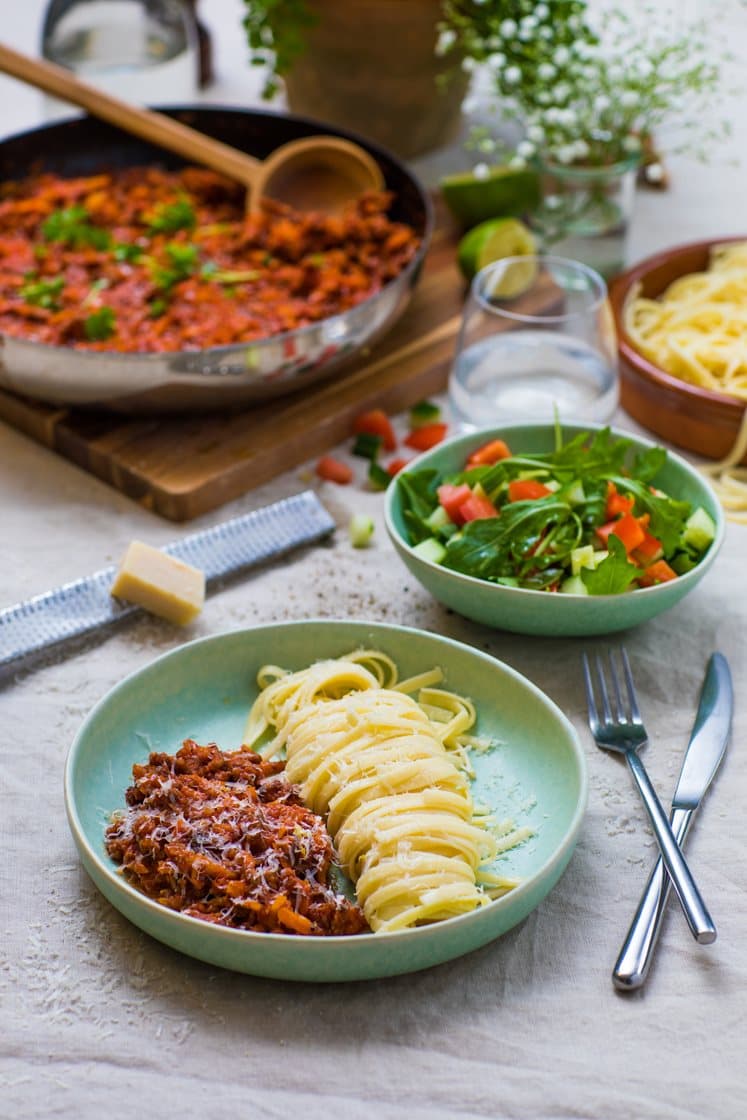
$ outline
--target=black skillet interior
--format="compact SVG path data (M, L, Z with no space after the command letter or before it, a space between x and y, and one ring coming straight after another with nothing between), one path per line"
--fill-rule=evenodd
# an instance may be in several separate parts
M388 189L395 193L391 216L410 225L427 242L432 223L430 200L419 182L394 156L361 137L303 117L268 112L221 107L198 106L161 109L163 113L238 149L262 158L285 142L320 133L332 134L356 141L374 156L382 168ZM183 166L184 160L102 121L88 116L42 126L0 141L0 180L18 179L33 171L44 170L71 177L137 165L155 164L170 168Z

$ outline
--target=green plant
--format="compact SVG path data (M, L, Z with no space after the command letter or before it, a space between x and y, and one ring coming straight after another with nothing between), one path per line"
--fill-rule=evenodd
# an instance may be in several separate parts
M279 90L279 78L289 70L293 62L303 50L305 33L318 22L305 0L244 0L246 10L243 22L250 50L250 60L252 65L265 68L267 75L262 94L267 99L272 98Z
M441 53L460 52L470 66L479 65L490 74L492 93L504 114L521 120L526 131L513 161L518 165L540 158L567 165L606 166L639 155L652 134L676 121L685 138L679 149L716 137L722 130L706 123L721 85L721 69L704 24L693 24L681 31L682 17L658 4L644 6L597 4L592 11L583 0L445 0L440 40ZM484 134L476 143L483 152L494 151L498 142Z

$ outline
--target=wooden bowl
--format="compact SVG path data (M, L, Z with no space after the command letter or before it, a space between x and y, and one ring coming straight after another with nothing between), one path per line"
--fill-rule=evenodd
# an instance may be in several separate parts
M617 328L620 363L620 401L626 412L643 426L675 445L714 459L724 458L734 445L747 402L691 384L669 374L655 365L636 350L624 327L623 314L626 301L635 287L644 297L655 298L674 280L686 274L704 270L708 266L710 249L715 245L745 239L735 236L696 242L663 251L648 258L616 277L610 284L610 299Z

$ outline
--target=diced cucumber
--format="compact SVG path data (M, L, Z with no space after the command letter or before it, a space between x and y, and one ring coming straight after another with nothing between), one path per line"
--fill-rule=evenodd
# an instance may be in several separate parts
M573 575L562 582L559 588L560 593L568 594L589 595L589 592L580 575Z
M348 527L350 540L353 547L360 548L366 547L369 543L374 533L374 523L371 517L363 514L357 514L352 516Z
M446 556L446 548L434 537L430 537L422 541L411 549L414 555L418 556L419 558L436 564L440 564Z
M573 506L583 504L586 498L582 482L577 479L561 489L558 496L565 500L568 504Z
M609 551L605 549L599 550L594 550L594 561L591 567L595 569L605 560L609 557Z
M434 533L448 526L454 525L443 506L439 505L424 521Z
M594 549L592 545L584 545L576 548L571 551L571 568L572 576L577 576L582 568L592 568L595 566L594 561Z
M715 536L716 528L712 519L703 507L698 507L686 521L682 536L682 544L701 553L710 545Z
M671 567L678 575L682 575L696 567L700 559L688 552L684 551L677 553L669 562Z
M499 577L494 581L499 585L509 587L519 587L520 585L518 578L512 577Z

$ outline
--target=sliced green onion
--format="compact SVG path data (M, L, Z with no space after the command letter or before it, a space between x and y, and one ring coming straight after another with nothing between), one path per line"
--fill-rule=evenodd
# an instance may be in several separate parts
M377 458L383 442L381 437L370 433L362 432L356 438L352 448L352 453L357 456L369 459L373 461Z
M372 488L376 490L385 490L391 481L391 477L387 470L386 470L373 460L370 464L368 474L368 481Z
M355 514L351 519L349 523L349 536L352 546L358 548L366 547L369 543L374 532L374 523L371 517L361 514Z
M410 422L410 430L415 430L439 421L441 417L441 410L439 406L427 400L425 400L416 404L411 408L409 416Z

